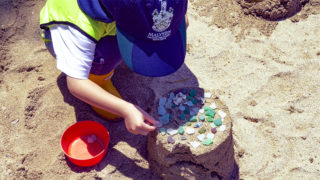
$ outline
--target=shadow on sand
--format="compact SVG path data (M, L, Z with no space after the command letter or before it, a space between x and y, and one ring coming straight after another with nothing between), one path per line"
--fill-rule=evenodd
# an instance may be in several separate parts
M98 164L92 167L79 167L72 164L66 157L66 161L71 170L79 173L84 172L88 172L92 170L101 171L110 166L108 173L110 176L117 171L124 176L134 179L161 179L154 175L147 164L148 168L141 167L140 163L144 164L148 159L147 154L147 136L135 135L128 132L123 121L115 122L107 121L98 116L91 108L90 106L74 97L68 90L66 82L66 76L62 73L57 79L57 83L66 103L74 107L76 115L77 121L90 120L97 121L106 127L110 134L110 141L107 154L103 160ZM129 69L122 63L116 70L113 78L112 79L115 86L125 100L138 105L147 112L150 113L156 100L156 94L157 90L150 86L156 78L145 77L136 74ZM199 85L197 80L193 73L189 70L187 66L183 65L177 73L183 72L184 76L189 77L189 80L174 85L172 89L187 87L198 87ZM128 146L136 150L133 154L131 149L130 152L130 158L122 152L127 152ZM238 177L238 173L233 177ZM172 78L169 76L164 78ZM126 145L122 145L125 141ZM238 169L236 164L235 167Z

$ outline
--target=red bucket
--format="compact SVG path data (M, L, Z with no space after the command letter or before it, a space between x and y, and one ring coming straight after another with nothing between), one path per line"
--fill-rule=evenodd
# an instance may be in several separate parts
M98 164L102 160L106 153L109 142L109 133L105 127L97 122L93 121L82 121L74 124L69 127L64 133L61 138L61 145L63 150L66 155L70 160L70 161L76 165L85 167L92 166Z

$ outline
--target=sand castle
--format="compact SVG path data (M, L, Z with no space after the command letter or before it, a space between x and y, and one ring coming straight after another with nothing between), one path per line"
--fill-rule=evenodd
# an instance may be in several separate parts
M198 88L183 88L168 93L164 96L160 98L158 103L154 111L154 117L157 117L161 124L156 131L150 134L148 138L148 148L150 165L156 174L165 179L172 179L178 177L182 177L187 179L194 178L203 178L207 179L218 178L228 179L233 169L234 164L233 151L233 147L231 131L231 120L228 114L228 110L217 97L213 96L211 92L203 92L203 90Z

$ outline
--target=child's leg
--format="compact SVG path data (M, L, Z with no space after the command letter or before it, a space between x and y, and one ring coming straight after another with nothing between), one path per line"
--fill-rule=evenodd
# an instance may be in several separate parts
M89 75L89 79L97 84L108 92L117 97L122 98L121 96L114 86L111 80L114 70L111 71L111 72L105 75L95 75L90 73ZM92 106L93 110L102 117L108 120L120 120L121 117L119 116L103 110L99 108L95 107Z
M117 40L115 36L108 36L103 38L97 43L96 47L95 56L93 61L91 70L88 78L97 84L111 94L121 98L119 93L113 85L111 79L115 68L120 64L122 60L118 47ZM99 114L99 115L108 120L114 120L122 118L117 115L111 113L95 107L92 109Z

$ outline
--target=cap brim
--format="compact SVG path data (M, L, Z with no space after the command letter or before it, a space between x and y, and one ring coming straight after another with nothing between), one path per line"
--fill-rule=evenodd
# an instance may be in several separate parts
M179 30L170 36L165 40L161 41L149 41L136 39L128 34L124 32L117 26L117 37L119 49L122 57L125 63L135 72L142 75L154 77L164 76L172 73L176 71L180 68L184 61L186 52L186 28L185 21L183 21L180 26Z

